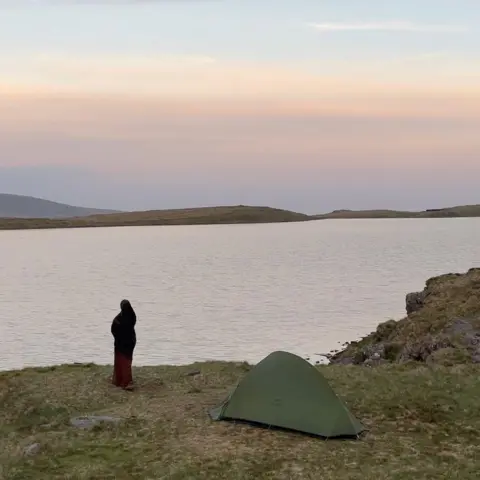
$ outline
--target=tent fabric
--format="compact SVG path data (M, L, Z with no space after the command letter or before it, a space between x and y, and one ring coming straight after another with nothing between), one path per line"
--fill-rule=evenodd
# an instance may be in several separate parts
M346 406L335 393L319 370L302 358L287 352L277 351L272 353L255 366L239 383L221 404L208 413L213 420L238 420L298 431L327 438L357 436L366 429L349 411Z

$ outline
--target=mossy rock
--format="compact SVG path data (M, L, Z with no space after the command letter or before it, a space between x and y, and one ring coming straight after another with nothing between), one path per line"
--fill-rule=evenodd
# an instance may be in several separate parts
M382 341L387 340L396 329L398 324L395 320L389 320L385 322L378 325L377 329L373 335L375 341L379 342Z
M386 360L390 362L395 362L398 358L404 346L402 343L398 342L391 342L384 345L384 355Z

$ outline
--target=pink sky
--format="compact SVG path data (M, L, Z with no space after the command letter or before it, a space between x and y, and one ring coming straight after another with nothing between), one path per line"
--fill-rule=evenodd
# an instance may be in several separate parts
M321 73L316 62L287 63L227 61L204 55L137 56L93 55L68 55L56 53L2 58L9 70L0 80L0 167L77 167L124 182L135 181L137 186L161 177L163 181L202 178L207 186L222 183L251 191L272 184L285 190L291 181L301 190L302 183L318 181L319 189L331 171L342 172L343 185L354 185L360 171L378 184L384 181L386 171L392 172L392 187L400 188L408 178L416 178L419 189L423 179L438 175L438 192L462 169L466 181L480 172L480 65L442 55L427 55L366 63L352 63L330 60L328 74ZM213 202L231 203L220 194Z
M299 169L317 170L326 167L347 168L351 166L404 168L446 166L454 162L456 166L476 167L480 151L480 103L476 96L431 93L428 97L421 92L414 92L403 99L397 90L391 94L364 92L358 87L339 99L331 98L323 91L324 97L317 100L256 98L235 99L213 98L207 101L200 97L183 100L158 97L144 98L83 94L43 92L11 92L0 95L0 139L3 149L13 154L1 156L1 165L79 164L103 171L133 173L147 176L158 169L209 168L226 167L246 169L261 166L276 168L285 173ZM108 146L109 156L81 158L73 151L68 157L55 143L80 142ZM135 158L121 160L124 149L136 151Z

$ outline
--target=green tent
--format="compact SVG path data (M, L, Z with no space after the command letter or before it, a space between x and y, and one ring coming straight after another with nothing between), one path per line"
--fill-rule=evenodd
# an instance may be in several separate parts
M313 365L296 355L276 350L255 366L239 383L230 395L220 405L208 412L213 420L238 420L298 431L327 438L357 436L365 429L332 390L324 376Z

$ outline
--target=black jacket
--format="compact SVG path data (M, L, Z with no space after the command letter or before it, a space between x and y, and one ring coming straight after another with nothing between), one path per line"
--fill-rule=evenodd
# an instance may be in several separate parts
M121 302L121 311L114 319L111 326L111 332L114 338L114 347L116 351L125 355L131 358L136 345L136 334L135 330L136 320L136 315L129 301L125 300Z

